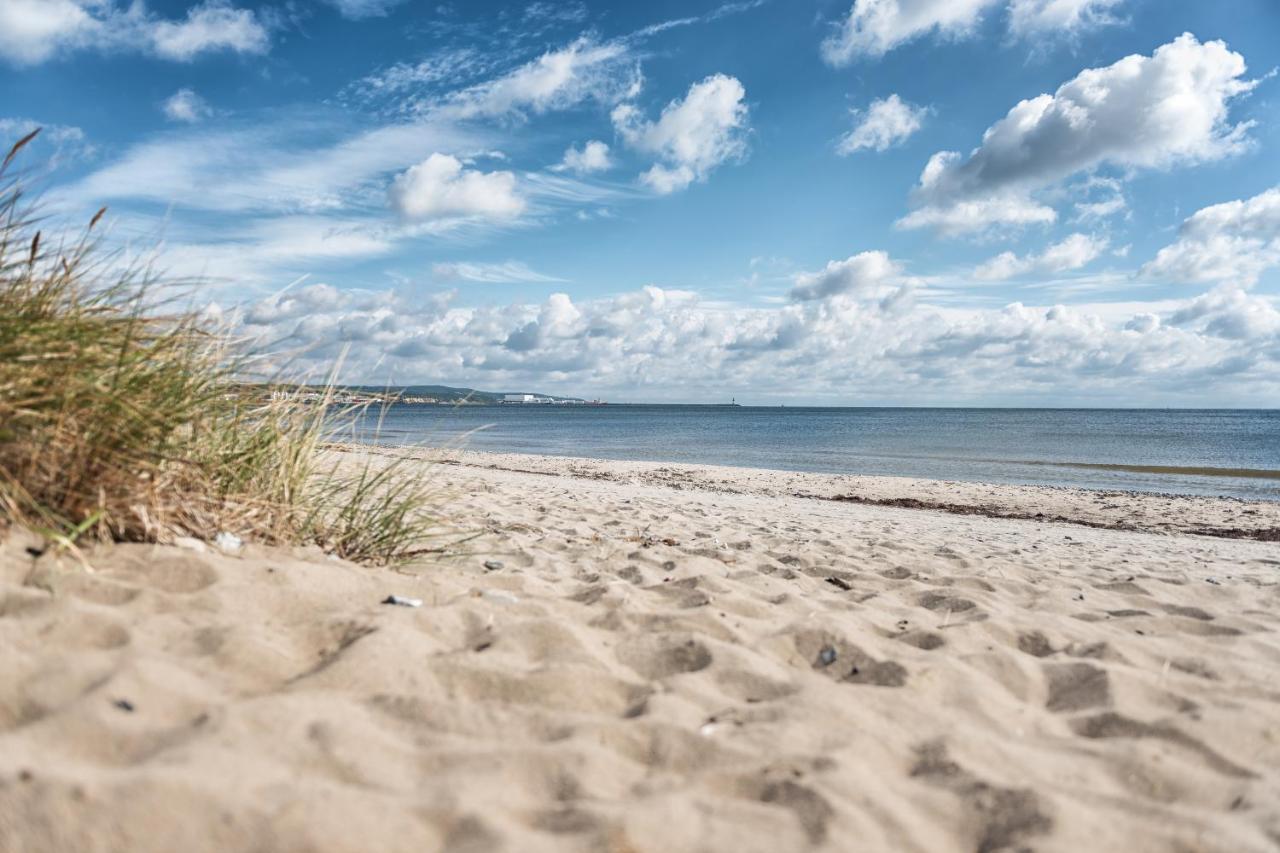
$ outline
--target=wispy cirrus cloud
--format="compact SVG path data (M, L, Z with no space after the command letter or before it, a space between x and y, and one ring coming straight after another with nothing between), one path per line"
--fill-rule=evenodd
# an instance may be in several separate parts
M432 277L438 281L446 282L505 283L565 283L566 279L541 273L531 269L525 262L508 260L504 262L479 262L457 261L435 263L432 267Z

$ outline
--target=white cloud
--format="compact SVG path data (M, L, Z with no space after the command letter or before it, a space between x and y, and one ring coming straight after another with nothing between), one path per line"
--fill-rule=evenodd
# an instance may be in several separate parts
M101 21L86 10L85 3L74 0L7 0L0 4L0 56L18 65L37 64L48 59L61 49L79 46L91 39L101 25Z
M445 262L433 264L432 275L437 281L468 281L480 283L539 283L564 282L564 279L539 273L521 261L508 261L499 263L471 262Z
M261 54L267 52L270 42L267 30L251 10L234 8L225 0L208 0L188 10L186 21L157 21L150 26L150 35L156 53L161 57L177 61L190 61L202 53L226 50L238 53Z
M863 252L841 261L831 261L819 272L798 274L794 280L795 284L790 294L793 299L803 301L822 299L842 294L853 294L880 298L896 292L905 285L900 264L892 260L886 252L876 250Z
M1144 276L1187 282L1224 282L1246 287L1255 283L1264 271L1280 265L1280 187L1274 187L1248 199L1231 201L1203 208L1184 221L1175 242L1161 249L1155 258L1142 268Z
M163 111L170 120L190 124L197 123L213 114L213 110L207 102L190 88L181 88L164 102L162 106Z
M495 219L512 219L524 211L527 202L517 193L515 174L507 171L485 172L465 168L457 158L442 153L434 153L425 160L399 175L392 184L390 195L392 207L404 218L418 221L451 217L466 217L473 216Z
M1221 287L1192 299L1167 317L1168 325L1192 329L1201 334L1227 340L1247 342L1265 341L1280 342L1280 312L1272 301L1249 293L1237 287Z
M580 149L572 146L566 150L562 162L557 166L552 168L558 171L569 171L582 175L607 170L612 167L609 147L606 143L596 140L590 140Z
M55 195L61 200L88 206L124 200L153 203L158 206L241 214L314 212L345 207L364 208L385 196L388 177L440 150L482 150L487 140L482 134L447 124L425 121L384 125L346 136L343 129L312 117L287 117L274 122L228 128L217 126L171 132L131 147L123 156Z
M1073 33L1118 22L1112 11L1126 0L1011 0L1009 11L1009 30L1014 36L1022 38L1061 33Z
M879 57L901 45L932 34L942 38L961 39L972 36L987 13L1008 4L1008 31L1013 38L1042 39L1048 34L1073 35L1086 29L1117 22L1111 11L1125 0L855 0L850 10L837 27L837 31L821 42L822 57L833 66L843 66L861 57Z
M974 278L981 280L1002 280L1030 273L1060 273L1082 268L1100 256L1109 246L1108 238L1078 233L1073 233L1058 243L1048 246L1043 252L1020 257L1011 252L1005 252L978 266L974 272Z
M903 142L921 128L928 109L902 101L897 94L891 94L887 98L873 100L865 113L854 113L862 118L854 129L841 138L837 147L838 154L847 155L865 149L882 152Z
M39 64L64 52L83 49L139 51L174 61L189 61L206 52L223 51L256 54L265 53L271 45L267 27L253 10L236 8L226 0L207 0L189 9L185 20L168 20L152 16L141 2L118 7L117 0L4 0L0 5L0 57L19 65Z
M824 59L832 65L841 66L860 56L881 56L899 45L936 31L942 36L958 38L969 34L980 20L983 13L1002 0L856 0L838 31L823 41L821 48Z
M984 133L982 143L967 158L956 152L939 152L930 159L912 196L917 210L898 222L901 227L939 226L952 232L978 231L995 224L1019 225L1034 221L1053 221L1057 213L1031 195L1081 172L1107 166L1129 169L1157 169L1223 158L1245 148L1250 123L1229 124L1227 116L1231 99L1252 89L1257 82L1244 80L1245 60L1219 40L1201 43L1190 33L1158 48L1152 56L1131 55L1107 67L1085 70L1054 92L1023 101Z
M442 117L465 119L502 116L528 111L536 114L566 109L588 100L610 105L638 92L641 79L636 59L628 46L620 42L598 43L584 36L564 48L546 53L534 60L498 78L457 91L442 99L428 101L419 107Z
M390 10L406 0L324 0L336 8L343 17L354 20L359 20L372 17L386 16Z
M945 235L959 235L981 230L995 223L1015 227L1052 224L1058 218L1054 209L1017 194L1001 193L984 198L955 201L945 205L927 205L911 212L894 223L899 228L912 229L930 227Z
M747 149L745 138L748 124L748 108L744 102L745 90L737 78L716 74L691 86L685 98L671 101L656 122L644 119L637 108L629 104L620 105L611 113L615 128L627 144L638 151L653 155L660 161L641 176L641 181L662 195L683 189L695 181L704 181L716 167L728 161L744 157Z

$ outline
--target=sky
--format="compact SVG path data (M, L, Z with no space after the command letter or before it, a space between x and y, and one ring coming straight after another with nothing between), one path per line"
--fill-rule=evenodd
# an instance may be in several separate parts
M881 405L1276 407L1280 397L1280 5L1272 0L650 0L468 0L0 0L0 140L44 128L19 161L49 220L74 229L106 204L105 242L118 263L146 262L183 285L210 319L320 375L340 357L344 382L435 383L638 402Z

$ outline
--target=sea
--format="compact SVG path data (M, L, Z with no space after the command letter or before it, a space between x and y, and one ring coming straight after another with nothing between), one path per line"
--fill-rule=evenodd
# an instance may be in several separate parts
M397 403L366 415L355 438L373 443L625 460L725 465L822 473L880 475L996 483L1026 484L1280 500L1280 410L847 408L666 405L425 405Z

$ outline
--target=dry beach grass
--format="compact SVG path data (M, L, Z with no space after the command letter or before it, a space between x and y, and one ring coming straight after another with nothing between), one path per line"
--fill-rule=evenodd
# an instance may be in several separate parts
M0 168L0 523L19 523L40 530L60 548L73 551L86 540L169 541L184 537L211 539L220 533L280 543L314 543L337 555L365 562L394 562L422 550L431 540L429 488L414 479L395 476L395 467L334 472L320 463L324 440L357 412L335 413L332 406L308 402L300 391L268 385L246 390L241 380L254 375L260 359L177 301L173 286L143 268L123 267L93 239L104 212L96 214L83 234L71 240L49 240L23 196L21 181L5 174L30 136L16 143Z

